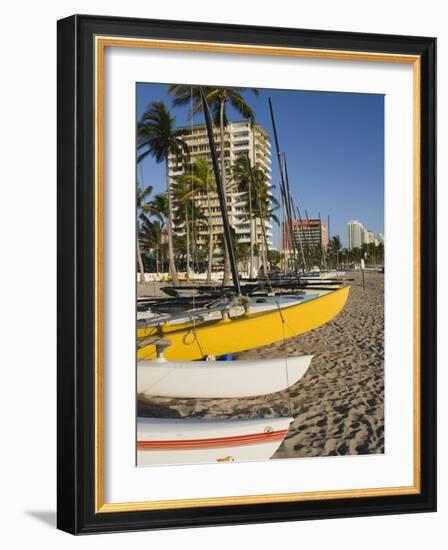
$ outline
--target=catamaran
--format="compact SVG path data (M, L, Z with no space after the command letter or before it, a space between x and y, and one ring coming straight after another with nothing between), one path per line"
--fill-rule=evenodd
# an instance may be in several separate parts
M275 296L265 296L262 303L253 300L248 303L229 302L227 306L214 309L195 310L180 313L178 317L171 315L161 316L146 320L137 330L138 352L138 359L154 359L156 355L156 345L159 339L163 338L171 340L171 345L166 351L166 358L170 360L197 360L212 355L216 356L230 353L234 353L282 341L314 329L333 319L342 310L347 300L350 286L342 286L335 289L313 291L303 295Z

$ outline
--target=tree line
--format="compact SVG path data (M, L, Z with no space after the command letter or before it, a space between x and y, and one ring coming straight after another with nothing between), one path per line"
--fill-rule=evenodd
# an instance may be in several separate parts
M361 247L356 247L352 249L343 248L339 236L337 235L330 240L327 250L328 261L329 267L336 269L342 268L351 268L361 263L361 259L364 259L367 266L372 267L384 267L384 243L380 242L379 244L371 243L363 243Z

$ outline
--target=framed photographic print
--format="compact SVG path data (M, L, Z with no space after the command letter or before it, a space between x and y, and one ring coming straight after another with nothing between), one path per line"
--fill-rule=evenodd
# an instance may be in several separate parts
M58 527L73 534L432 511L436 508L435 425L435 322L435 39L429 38L102 17L80 15L58 21Z

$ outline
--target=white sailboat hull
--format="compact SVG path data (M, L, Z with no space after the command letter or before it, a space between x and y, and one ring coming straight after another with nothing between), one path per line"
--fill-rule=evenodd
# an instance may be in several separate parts
M275 453L287 434L292 418L282 418L239 420L154 419L150 418L137 418L137 466L154 465L229 462L242 461L267 460Z
M162 359L152 360L143 360L138 362L137 383L137 392L148 395L167 397L192 398L236 398L257 396L282 391L293 385L301 379L306 372L312 359L311 354L302 356L274 359L234 361L187 361L183 362L167 361Z

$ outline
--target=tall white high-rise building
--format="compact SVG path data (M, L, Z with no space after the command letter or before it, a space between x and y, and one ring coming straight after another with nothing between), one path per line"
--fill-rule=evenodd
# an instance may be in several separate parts
M261 125L252 124L248 121L229 122L225 130L224 155L227 169L226 174L228 180L231 167L239 155L248 155L252 164L258 164L265 172L269 186L271 186L271 147L269 135ZM227 207L230 224L234 228L238 243L250 244L250 223L246 203L242 196L233 186L227 185ZM188 146L192 162L200 157L207 159L212 167L211 156L206 127L203 123L184 128L185 133L182 137ZM213 193L211 199L213 238L217 248L222 241L223 226L219 202L217 194ZM184 167L177 162L173 155L169 159L169 175L170 185L174 184L177 178L184 173ZM195 242L200 246L204 246L208 238L208 227L198 230ZM263 235L260 219L253 220L253 233L256 237L258 243L262 242ZM208 211L208 205L205 194L198 194L195 203L203 209L206 216ZM272 247L272 222L265 222L266 238L269 247ZM218 157L221 153L220 149L221 145L219 131L215 130L215 140ZM174 229L176 233L180 235L184 234L184 227L175 225Z
M352 220L347 223L348 239L348 249L359 248L364 244L368 244L373 243L378 244L378 242L384 242L384 238L382 234L375 235L372 231L365 229L362 223L356 220Z
M356 220L352 220L347 223L348 237L348 249L350 250L354 248L360 248L365 241L365 235L366 231L362 223Z

